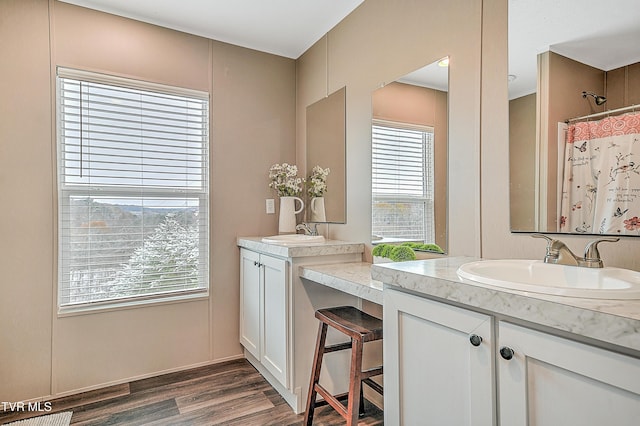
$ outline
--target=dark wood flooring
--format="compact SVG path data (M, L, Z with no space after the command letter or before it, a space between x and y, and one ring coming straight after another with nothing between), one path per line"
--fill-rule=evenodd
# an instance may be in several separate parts
M73 410L71 425L283 425L302 425L303 415L296 415L285 401L248 361L241 359L179 372L171 373L49 401L53 410L49 413ZM342 425L346 422L329 405L316 408L313 425ZM358 424L364 426L383 425L383 412L367 402L365 415ZM0 424L33 416L28 413L3 412L0 405Z

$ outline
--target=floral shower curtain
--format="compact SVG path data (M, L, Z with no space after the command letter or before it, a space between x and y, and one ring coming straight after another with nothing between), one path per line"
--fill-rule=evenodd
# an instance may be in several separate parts
M560 232L625 235L640 235L640 113L634 112L618 116L609 117L596 121L582 122L570 125L567 130L565 149L565 162L561 208Z

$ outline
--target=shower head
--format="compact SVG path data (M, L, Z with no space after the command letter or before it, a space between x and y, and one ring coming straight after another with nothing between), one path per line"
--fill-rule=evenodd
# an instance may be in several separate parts
M588 96L592 96L595 100L595 104L599 106L603 104L607 101L606 97L602 96L599 96L592 92L588 92L584 91L582 93L582 97L585 98Z

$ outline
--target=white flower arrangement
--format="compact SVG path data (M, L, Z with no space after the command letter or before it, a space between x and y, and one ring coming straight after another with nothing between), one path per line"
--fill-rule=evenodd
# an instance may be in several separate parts
M296 196L300 194L302 190L302 186L304 182L303 179L297 176L298 170L296 165L290 165L286 163L281 164L273 164L269 170L269 177L271 181L268 186L275 190L280 197L287 196Z
M320 166L316 165L312 170L311 174L307 182L308 187L307 190L309 197L322 197L327 190L327 182L326 184L327 177L330 172L329 168L324 169Z

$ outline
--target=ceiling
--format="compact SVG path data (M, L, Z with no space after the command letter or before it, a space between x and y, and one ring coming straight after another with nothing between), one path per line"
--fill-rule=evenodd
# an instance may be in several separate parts
M509 74L516 77L509 85L510 99L536 92L537 54L550 50L562 55L606 71L640 61L640 0L509 0Z
M60 0L66 2L261 51L296 59L365 0L89 0ZM609 70L631 63L640 62L640 0L509 0L509 74L516 77L509 85L510 99L536 92L536 56L543 51L550 50L604 70Z
M228 43L290 58L296 59L365 0L60 0L65 2L185 32Z

